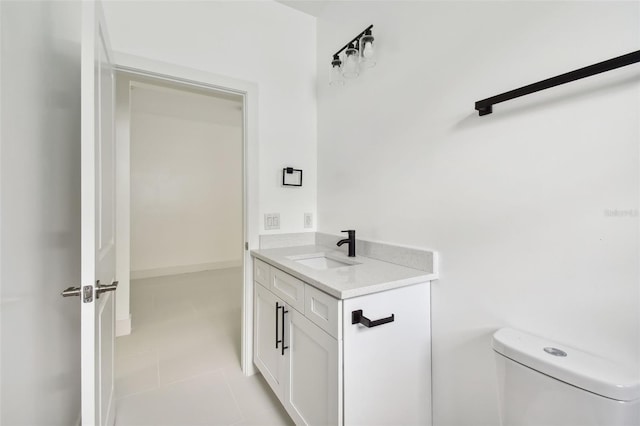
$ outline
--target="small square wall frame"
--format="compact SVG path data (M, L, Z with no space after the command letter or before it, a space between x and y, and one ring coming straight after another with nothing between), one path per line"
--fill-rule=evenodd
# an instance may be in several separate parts
M295 169L291 167L285 167L282 172L282 186L289 186L302 187L302 177L303 171L300 169Z

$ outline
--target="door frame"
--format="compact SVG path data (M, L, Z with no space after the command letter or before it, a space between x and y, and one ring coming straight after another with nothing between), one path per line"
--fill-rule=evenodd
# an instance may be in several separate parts
M243 258L243 290L241 340L241 363L243 373L248 376L257 373L253 361L253 271L250 250L259 247L258 178L259 174L258 115L258 88L257 84L186 67L140 57L115 51L113 60L115 71L152 78L213 91L231 93L241 96L243 100L243 234L245 246ZM130 234L127 230L122 241L117 241L116 248L123 244L130 245ZM125 182L119 181L118 188ZM130 141L126 140L126 145L130 146ZM120 147L120 141L116 141L117 146Z

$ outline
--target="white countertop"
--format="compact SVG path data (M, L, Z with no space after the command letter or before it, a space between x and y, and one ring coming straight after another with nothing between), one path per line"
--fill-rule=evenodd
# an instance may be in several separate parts
M322 291L339 299L345 299L397 288L437 279L436 275L431 273L361 256L349 257L339 251L322 246L313 245L280 248L251 250L251 255L312 285ZM299 263L289 257L299 256L314 253L324 253L330 258L349 263L358 262L358 264L326 269L316 269Z

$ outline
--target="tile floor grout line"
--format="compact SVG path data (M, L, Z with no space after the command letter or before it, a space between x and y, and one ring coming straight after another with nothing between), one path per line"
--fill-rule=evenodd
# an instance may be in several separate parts
M126 398L146 393L160 389L160 386L159 377L157 377L157 380L154 386L150 388L130 393L122 396L118 396L115 401L119 401ZM159 363L156 355L156 368L158 371L159 365ZM154 352L156 351L152 351L150 352Z
M120 401L121 400L126 399L133 396L138 396L138 395L150 392L155 391L159 388L156 387L137 391L121 396L116 397L116 402Z
M230 385L226 374L224 369L222 369L222 376L225 383L231 395L231 396L235 403L241 418L242 419L237 422L233 423L229 426L231 426L235 425L246 420L244 413Z
M160 365L159 350L156 346L156 361L157 381L157 388L160 388L161 384L160 373Z
M121 356L116 355L115 360L118 361L122 361L126 360L130 358L137 357L141 356L147 353L154 353L155 355L155 351L151 350L146 350L144 351L137 351L129 354L123 355L119 355Z
M217 367L216 369L210 370L206 370L190 376L168 382L167 383L159 384L160 388L169 386L178 383L180 383L188 381L204 376L214 373L216 373L224 369L224 367Z
M152 391L159 390L172 386L172 385L190 381L196 379L198 379L202 377L210 374L214 372L217 372L225 368L221 367L214 371L208 371L201 374L163 384L158 383L155 387L134 392L128 394L120 397L117 397L116 400L124 399L129 397L147 393ZM235 403L235 397L234 400Z
M156 372L157 386L159 389L161 384L160 371L160 365L159 346L158 341L154 341L154 345L156 352ZM157 313L156 298L156 294L152 293L153 316L156 317Z

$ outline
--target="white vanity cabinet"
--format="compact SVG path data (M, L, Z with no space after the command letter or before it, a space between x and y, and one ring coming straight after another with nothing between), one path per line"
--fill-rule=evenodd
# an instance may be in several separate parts
M304 315L305 301L304 297L306 284L287 274L256 259L254 268L261 270L254 275L266 276L265 269L271 268L268 281L255 282L254 326L254 362L280 400L295 423L302 425L335 425L342 424L339 411L341 398L341 392L339 388L339 375L340 353L338 340L327 333ZM314 307L321 312L329 312L319 307L321 303L315 302ZM285 297L278 297L274 292Z
M340 300L289 274L258 259L254 259L255 294L254 319L254 362L297 425L431 425L430 293L428 282L417 284Z

